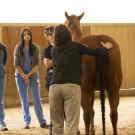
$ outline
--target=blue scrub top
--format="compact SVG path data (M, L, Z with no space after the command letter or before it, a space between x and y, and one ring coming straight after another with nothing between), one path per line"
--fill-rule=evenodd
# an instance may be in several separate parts
M32 58L31 57L29 54L29 49L25 47L23 48L24 56L24 62L23 69L24 73L29 73L31 69L30 67L31 67Z
M24 73L26 73L26 74L30 72L31 68L32 58L32 56L30 56L29 51L29 49L25 47L23 48L24 56L23 69ZM34 75L33 75L29 78L32 79L38 79L38 75L36 74Z

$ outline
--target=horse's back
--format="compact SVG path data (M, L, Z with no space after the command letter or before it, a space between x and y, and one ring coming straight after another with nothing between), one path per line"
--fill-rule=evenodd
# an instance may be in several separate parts
M114 83L118 86L116 87L120 87L122 82L122 75L121 58L119 46L115 40L109 36L105 35L88 35L86 36L85 36L80 39L80 43L82 44L86 44L88 47L93 48L102 48L103 46L101 45L101 41L105 42L104 43L108 42L112 43L113 47L112 49L108 51L109 60L108 71L108 79L110 79L110 83ZM83 59L84 64L85 63L89 62L86 67L85 72L88 72L90 76L89 78L87 76L87 79L91 79L93 78L95 70L95 59L91 57L92 58L87 58L86 55ZM86 76L82 77L85 78L85 77ZM89 70L91 71L88 71Z

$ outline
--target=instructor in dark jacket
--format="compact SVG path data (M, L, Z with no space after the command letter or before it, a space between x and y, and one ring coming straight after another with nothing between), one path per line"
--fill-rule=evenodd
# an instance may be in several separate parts
M81 81L81 71L82 63L81 56L84 55L93 55L91 56L103 55L107 53L107 49L108 49L112 48L112 44L109 43L103 44L104 48L95 49L91 49L80 44L72 41L70 32L69 31L64 25L57 25L55 29L53 36L54 43L55 45L52 50L52 58L54 66L53 71L53 75L49 92L50 109L50 113L51 119L53 126L53 135L64 135L64 113L65 111L66 123L66 135L76 135L77 130L79 125L80 110L81 96L81 87L80 89Z

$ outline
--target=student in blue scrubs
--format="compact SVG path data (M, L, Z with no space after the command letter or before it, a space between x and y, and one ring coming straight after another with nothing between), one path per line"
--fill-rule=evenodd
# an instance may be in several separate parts
M44 117L42 108L40 96L39 91L39 83L38 70L40 58L39 51L38 47L34 44L32 42L32 34L30 30L31 29L26 28L22 29L20 40L21 39L20 43L15 47L14 52L14 59L15 73L15 77L16 83L18 90L22 107L23 111L23 115L25 124L25 129L30 129L31 117L29 109L28 94L28 87L31 89L33 101L35 112L41 128L48 128L48 126Z
M5 75L6 71L5 73L5 67L7 60L7 51L6 47L2 44L0 42L0 130L3 131L7 131L8 129L6 126L5 122L4 121L5 115L4 110L4 106L3 102L4 98L4 89L5 79Z

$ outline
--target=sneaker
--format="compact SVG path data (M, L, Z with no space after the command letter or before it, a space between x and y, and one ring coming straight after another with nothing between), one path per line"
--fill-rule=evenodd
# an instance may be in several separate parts
M5 122L2 122L0 125L0 131L8 131L8 127L7 129Z
M27 125L25 125L24 129L30 129L30 127L28 123Z
M45 123L44 123L39 126L42 128L44 128L49 129L50 125L49 125Z

